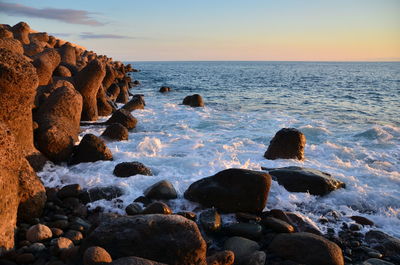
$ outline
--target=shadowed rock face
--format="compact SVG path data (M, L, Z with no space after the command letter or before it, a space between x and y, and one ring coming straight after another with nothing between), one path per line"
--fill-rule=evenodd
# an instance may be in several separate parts
M1 195L0 206L0 256L2 251L14 247L14 230L17 218L24 221L28 221L32 218L38 217L42 212L43 207L46 200L45 189L33 170L28 163L18 143L16 142L11 130L2 122L0 122L0 191Z
M115 101L116 101L117 98L120 92L120 88L117 84L113 83L114 84L111 84L107 90L107 93L110 99L110 100Z
M60 56L55 49L46 49L46 50L36 55L35 56L33 63L36 69L39 79L39 85L47 85L51 81L53 72L59 64L60 62Z
M120 90L119 94L116 100L116 102L121 103L127 103L129 100L129 95L128 90L129 92L129 87L127 83L128 82L121 82L117 84L119 85Z
M76 56L75 49L71 44L67 43L66 43L59 48L58 51L61 57L61 62L67 64L71 65L75 65L76 63Z
M28 24L24 22L20 22L12 27L11 29L13 33L15 39L19 40L22 44L29 44L30 42L29 36L30 28Z
M110 101L105 92L104 89L103 85L100 85L100 86L97 93L97 101L98 115L101 116L108 116L112 114L116 110L110 102Z
M342 251L338 245L320 236L309 233L293 233L287 234L278 234L273 240L269 246L269 250L281 257L287 259L303 264L318 265L343 265L344 261Z
M134 117L132 115L129 111L123 109L119 109L106 121L106 125L107 124L119 123L124 126L128 129L132 129L136 127L137 121L138 120Z
M188 105L192 107L202 107L204 106L204 102L202 98L199 94L195 94L190 96L185 97L182 104L184 105Z
M224 212L241 212L258 213L262 211L266 205L267 199L271 184L271 176L266 173L255 171L240 169L226 169L210 177L204 178L191 184L184 194L185 198L192 201L198 202L205 206L210 207L214 206Z
M31 63L27 61L25 57L19 54L14 53L8 50L0 48L0 121L3 121L11 130L15 137L17 142L22 148L26 154L31 153L34 149L33 145L32 110L36 87L38 86L38 77L36 73L36 70Z
M110 87L115 80L116 75L115 72L115 71L111 65L107 64L106 67L106 74L102 82L103 85L105 89L106 90Z
M265 158L271 160L280 159L293 159L304 160L304 150L306 143L306 139L305 135L298 130L294 128L284 128L279 130L270 142L270 144L267 150L264 155Z
M35 116L38 117L37 121L39 126L35 133L35 137L38 149L51 160L56 163L68 160L72 154L74 143L78 140L78 136L80 128L80 117L82 109L82 96L73 88L64 86L56 89L42 105Z
M122 109L129 110L127 111L132 111L138 109L144 109L145 105L144 96L140 94L137 94L133 96L131 100L122 107Z
M31 33L29 34L29 38L31 41L35 40L43 42L49 42L49 35L45 32L39 32L35 33Z
M97 93L103 79L105 75L105 66L97 59L92 61L83 69L78 73L75 79L76 88L81 94L83 98L83 106L81 120L86 121L94 121L98 119L97 98Z
M13 33L8 29L6 27L0 26L0 38L14 38Z
M116 123L109 125L106 129L102 134L102 136L107 138L111 140L115 140L119 141L124 140L128 140L129 133L127 128L119 123Z
M93 162L101 160L111 160L113 159L111 151L107 147L102 139L92 134L86 134L81 141L74 151L70 164L76 164L84 162Z
M332 177L330 174L313 169L297 167L293 166L294 167L288 167L280 168L269 170L269 174L273 176L277 180L279 184L284 186L288 191L295 192L308 192L313 195L325 195L337 189L346 187L344 183Z
M141 215L116 217L105 220L85 239L81 246L81 252L92 246L100 246L107 250L114 259L117 258L131 256L139 256L148 259L169 264L206 264L206 244L201 235L196 223L178 215L169 215L152 214L148 215Z

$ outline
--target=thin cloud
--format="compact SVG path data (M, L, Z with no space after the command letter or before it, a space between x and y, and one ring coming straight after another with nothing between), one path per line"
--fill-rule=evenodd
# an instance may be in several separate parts
M113 34L95 34L88 32L83 32L78 36L82 39L133 39L132 37L128 36Z
M0 12L5 13L8 15L21 15L31 17L42 18L56 20L72 24L77 24L95 26L100 26L105 24L94 19L90 16L94 13L83 10L67 9L45 8L36 8L18 4L4 2L0 2Z

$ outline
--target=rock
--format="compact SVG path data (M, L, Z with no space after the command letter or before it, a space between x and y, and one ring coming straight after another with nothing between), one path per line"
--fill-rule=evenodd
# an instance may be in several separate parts
M279 184L284 186L288 191L293 192L308 192L313 195L325 195L337 189L346 187L344 183L332 177L330 174L313 169L291 166L293 167L288 167L273 169L268 171L271 176L278 181Z
M112 154L102 139L92 134L86 134L82 139L80 143L74 151L70 164L76 164L86 162L93 162L101 160L113 160Z
M103 199L107 200L111 200L115 198L117 198L123 195L124 193L122 189L116 186L110 186L106 187L95 187L90 189L85 192L80 193L80 199L85 203L93 202L99 200Z
M64 86L55 90L41 106L38 110L35 116L40 127L35 132L35 138L38 149L49 159L56 163L67 161L72 155L75 142L78 140L78 136L80 129L80 119L82 107L82 97L75 89Z
M128 140L128 137L129 133L127 128L119 123L113 123L115 124L110 124L102 134L102 136L107 138L111 140L118 140L116 141Z
M203 239L197 226L195 223L179 215L147 215L125 216L110 218L101 223L83 242L81 246L81 252L92 246L99 246L107 249L111 256L116 259L122 257L133 256L137 256L169 264L198 264L205 265L206 255L206 244Z
M182 216L190 220L195 221L196 221L197 217L196 213L192 212L184 211L186 212L178 212L177 214Z
M177 193L175 189L171 183L169 181L165 180L161 180L147 188L144 192L144 194L147 198L159 200L163 200L176 199L177 197Z
M74 246L73 242L69 239L65 237L61 237L51 240L51 243L50 243L53 248L55 254L59 254L61 252L74 247Z
M377 249L386 256L389 256L387 257L398 255L400 252L400 239L390 236L380 231L374 230L370 230L365 234L365 238L366 242L370 244L372 247Z
M207 257L207 264L210 265L230 265L234 264L235 257L233 252L225 250L226 251L221 251L216 253L211 256Z
M19 255L18 255L16 259L16 262L19 264L30 264L34 262L35 260L35 258L33 254L31 253L24 253Z
M262 219L261 224L265 227L270 229L277 233L293 233L295 230L293 226L286 222L282 220L275 218L271 217L267 217Z
M320 236L309 233L302 233L287 233L279 234L273 239L268 248L272 252L284 259L288 259L300 263L312 265L343 265L344 261L341 248L334 243Z
M75 244L79 244L79 243L83 238L83 236L81 232L80 231L70 230L66 232L64 236L65 237L69 239Z
M132 99L121 108L124 109L128 111L132 111L138 109L144 109L145 105L144 96L140 94L135 94L137 95L133 95Z
M63 234L63 230L58 228L54 228L56 227L52 228L51 229L52 233L54 237L59 237Z
M297 232L307 232L312 233L318 235L322 235L321 231L319 229L309 218L302 215L298 213L285 212L285 215L289 218L290 222L290 224L294 226L295 227Z
M71 77L72 75L71 71L66 67L62 65L58 65L55 70L54 69L53 75L63 77Z
M240 264L248 259L248 256L259 250L260 247L258 243L254 241L241 237L231 237L225 241L223 248L226 250L229 250L233 252L235 256L235 264Z
M110 115L116 110L112 104L110 104L111 102L111 100L109 100L106 94L102 85L100 85L100 86L97 93L97 101L98 115L101 116L108 116Z
M33 243L42 241L48 239L52 238L53 235L51 229L45 225L39 224L32 226L27 230L26 235L26 239L31 242Z
M12 32L11 31L11 27L9 28L4 27L0 26L0 38L9 38L13 39L14 37Z
M191 184L184 194L185 198L192 201L198 202L208 207L214 206L224 212L241 212L258 213L262 211L266 204L271 182L271 178L268 174L261 172L242 169L226 169L210 177L204 178Z
M241 263L241 265L264 265L266 261L266 253L263 251L256 251L246 257L247 260Z
M110 100L115 101L116 101L117 98L120 92L120 88L117 84L113 83L114 84L111 84L107 90L107 95L109 96Z
M374 222L365 217L359 216L351 216L350 218L355 221L355 222L364 226L366 225L370 226L374 226Z
M235 223L227 226L223 228L224 233L230 236L238 236L254 240L259 240L262 236L262 234L263 230L261 225L252 223Z
M361 265L395 265L394 263L388 262L381 259L373 258L371 258L367 260L362 263Z
M210 232L215 232L219 230L220 230L222 224L221 221L221 217L219 213L214 209L208 209L200 213L199 217L199 221L205 231Z
M46 246L42 243L34 243L29 246L29 252L36 253L43 251L47 250L46 249Z
M28 37L29 37L30 41L31 41L35 40L43 42L49 42L49 35L45 32L37 32L35 33L30 33Z
M3 48L11 51L18 54L22 55L24 54L24 50L22 45L21 42L15 39L11 38L0 38L0 48Z
M92 61L84 68L77 74L75 78L76 88L81 94L83 98L83 106L81 120L84 121L93 121L98 119L97 100L97 93L103 79L105 75L105 66L97 59Z
M33 139L32 116L32 106L35 95L35 90L38 85L38 78L36 72L36 70L30 62L25 59L22 55L14 53L0 47L0 121L4 122L10 129L14 136L17 143L21 146L24 153L27 154L34 152Z
M159 91L159 92L163 93L172 91L171 90L171 88L166 86L162 86Z
M112 85L116 78L115 70L114 69L110 64L106 64L106 73L104 79L102 81L103 86L105 89L106 91Z
M19 22L18 24L14 25L11 29L12 33L13 31L14 38L18 40L23 44L29 44L30 42L29 36L30 30L30 28L28 24L24 22Z
M147 259L136 257L126 257L118 259L111 263L113 265L165 265L167 264L157 262Z
M33 63L34 67L35 66L39 79L39 85L48 85L51 80L53 72L59 64L60 62L60 57L56 50L54 49L46 49L46 50L36 55L35 55Z
M123 162L116 165L114 169L113 174L118 177L122 177L123 178L133 176L138 174L152 176L152 173L150 169L145 166L145 165L139 162L135 161L136 162Z
M271 160L280 159L293 159L304 160L304 150L306 143L306 139L305 135L298 130L294 128L284 128L279 130L270 142L269 146L267 150L264 155L265 158Z
M71 184L63 187L57 192L57 196L61 199L67 198L70 197L79 197L79 196L82 191L82 189L80 185L78 184Z
M204 103L202 98L199 94L195 94L190 96L185 97L182 104L184 105L188 105L192 107L204 107Z
M137 215L141 213L143 209L142 208L139 203L136 203L134 202L130 204L125 208L125 212L128 214L126 215Z
M83 261L85 265L98 265L104 263L111 263L112 259L109 253L103 248L96 246L92 247L89 247L84 253L83 257Z
M72 65L76 65L76 57L75 48L69 43L65 43L65 44L61 46L58 50L59 53L61 57L61 62L67 64Z
M124 104L128 102L129 100L129 92L128 94L129 88L127 82L121 82L117 84L119 85L120 90L119 94L116 100L116 102L120 103L124 103Z
M113 113L113 115L104 123L107 124L119 123L124 126L129 130L135 128L137 123L137 119L135 117L134 118L130 112L123 109L120 109Z
M28 57L33 57L37 54L43 52L44 49L47 43L38 41L36 40L34 40L29 43L30 44L24 45L23 44L24 51L24 55L26 55Z
M172 211L166 203L160 202L157 201L150 204L142 211L142 214L163 214L167 215L172 214Z
M239 212L235 214L236 218L239 222L260 222L261 220L261 218L259 216L251 214Z

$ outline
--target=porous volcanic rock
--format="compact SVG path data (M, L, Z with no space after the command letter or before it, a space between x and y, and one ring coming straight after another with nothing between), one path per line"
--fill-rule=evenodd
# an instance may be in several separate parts
M104 123L107 124L119 123L124 126L129 130L135 128L137 123L137 119L128 111L123 109L120 109L113 113L113 115Z
M24 51L23 47L20 41L17 40L12 38L0 38L0 48L4 48L16 53L23 55Z
M14 25L11 29L13 33L15 39L19 40L22 44L29 44L30 42L29 36L30 30L30 28L28 24L24 22L19 22L18 24Z
M115 123L109 125L102 134L102 136L112 140L122 141L123 140L128 140L128 137L129 133L127 128L119 123Z
M101 116L108 116L110 115L116 110L112 104L110 104L110 101L106 94L104 90L103 85L100 85L100 86L97 93L97 101L98 115Z
M34 59L33 64L35 67L38 75L39 81L39 85L48 85L51 80L53 72L59 64L60 62L60 56L56 50L54 49L47 49L39 54L35 55Z

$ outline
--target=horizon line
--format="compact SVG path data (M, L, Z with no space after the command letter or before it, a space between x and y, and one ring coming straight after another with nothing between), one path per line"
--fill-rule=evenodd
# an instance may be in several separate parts
M363 62L366 63L399 63L400 59L395 59L397 60L122 60L120 61L129 62L315 62L317 63L322 62L349 63Z

